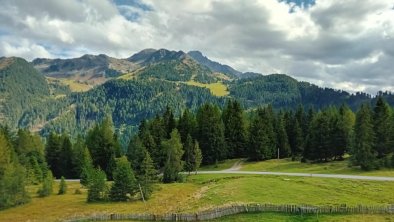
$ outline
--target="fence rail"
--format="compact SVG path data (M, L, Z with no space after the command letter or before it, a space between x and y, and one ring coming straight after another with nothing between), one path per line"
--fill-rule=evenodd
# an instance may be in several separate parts
M296 205L288 204L284 205L266 204L245 204L241 205L234 205L221 207L203 211L196 213L178 213L158 215L154 214L93 214L89 216L75 217L64 220L66 222L98 221L121 220L157 221L198 221L209 220L226 216L242 213L274 212L294 214L394 214L394 205L378 206L366 206L362 205L354 206L341 205L335 206L323 206L301 205Z

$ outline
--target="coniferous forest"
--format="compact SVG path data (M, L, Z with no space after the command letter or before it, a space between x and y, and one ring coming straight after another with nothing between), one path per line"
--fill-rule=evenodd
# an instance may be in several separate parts
M359 167L363 170L369 170L394 167L394 119L393 108L386 103L383 98L378 97L374 106L363 104L355 113L345 105L338 107L329 107L319 110L299 106L294 110L276 110L270 105L246 112L239 101L228 100L223 109L210 103L203 104L194 112L185 108L180 115L176 115L171 107L167 106L163 113L157 113L154 118L142 120L138 128L138 132L130 138L127 146L122 146L110 115L106 116L103 121L95 124L85 134L72 137L67 134L59 134L52 132L45 138L22 128L15 132L2 125L0 132L0 209L22 204L30 201L26 189L26 185L39 184L40 188L37 192L39 196L44 197L53 194L53 178L62 179L59 194L64 194L67 188L64 179L80 178L80 183L88 189L87 201L123 201L142 198L148 199L154 191L154 184L159 182L168 183L184 181L184 175L179 172L196 172L200 165L215 164L219 161L231 158L246 158L251 161L258 161L279 158L290 158L295 161L314 162L340 161L349 155L351 165ZM113 181L110 185L105 181Z

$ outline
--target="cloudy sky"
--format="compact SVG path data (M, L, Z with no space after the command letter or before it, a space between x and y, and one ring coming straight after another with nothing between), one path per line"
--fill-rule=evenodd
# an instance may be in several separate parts
M394 0L289 0L285 1L271 0L41 0L0 0L0 56L19 56L30 60L37 57L63 58L78 57L86 53L93 54L104 53L111 56L121 58L127 57L145 48L165 48L173 50L199 50L212 59L232 66L241 71L253 71L265 74L274 73L286 73L300 80L310 81L319 85L354 91L364 91L374 93L379 90L394 90Z

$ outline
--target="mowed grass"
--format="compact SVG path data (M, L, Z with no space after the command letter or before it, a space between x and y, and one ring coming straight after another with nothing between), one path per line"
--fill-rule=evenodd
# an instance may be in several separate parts
M351 222L380 222L384 221L388 222L390 221L394 221L394 216L386 215L315 215L294 215L275 213L252 213L250 214L242 214L230 216L213 220L211 221L220 222L247 222L251 221L260 222L275 222L279 221L290 222Z
M291 159L282 159L278 160L270 160L258 162L243 162L241 170L246 171L270 171L274 172L307 173L332 174L347 174L354 175L377 176L394 176L394 169L383 169L371 171L364 171L357 167L349 167L349 160L340 161L336 161L324 163L302 163L299 161L291 161Z
M195 86L208 88L211 92L213 95L218 96L225 96L229 94L229 92L226 85L221 82L211 83L207 84L203 83L200 83L193 80L186 82L185 83L185 84Z
M384 205L392 203L394 199L393 182L383 182L319 178L288 177L278 176L244 175L190 175L185 183L163 184L158 184L152 198L145 204L138 200L125 203L86 203L86 190L82 190L83 194L78 195L73 192L81 186L76 182L68 182L68 193L64 195L54 195L44 198L35 197L35 193L38 187L30 187L30 191L33 197L31 203L18 207L0 211L0 221L56 221L76 215L87 215L95 213L141 213L145 212L159 214L181 212L194 212L215 207L237 203L259 203L292 204L334 205L341 204L356 205L360 204L371 205ZM222 221L240 221L243 217L245 221L251 221L255 215L239 215L241 219L226 218ZM58 189L57 184L54 191ZM326 216L330 218L335 216Z

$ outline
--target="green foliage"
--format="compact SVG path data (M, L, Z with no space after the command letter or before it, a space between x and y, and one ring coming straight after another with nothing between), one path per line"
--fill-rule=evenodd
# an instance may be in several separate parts
M81 185L85 186L86 187L90 185L91 179L90 177L93 173L94 168L93 165L93 161L90 155L90 154L89 150L85 147L81 157L81 164L80 181Z
M166 155L166 161L164 167L163 178L163 182L165 183L169 183L177 181L180 179L179 174L179 172L181 172L183 168L183 164L182 157L184 152L179 133L176 128L174 129L171 134L171 138L162 142L162 149L165 151Z
M224 125L221 117L220 108L214 105L207 103L200 107L197 113L198 133L197 137L203 156L204 156L203 161L206 164L211 164L219 160L222 160L226 158L228 154L225 146L224 129Z
M389 105L384 101L382 97L379 97L374 108L373 113L373 130L375 134L373 150L377 153L377 158L383 158L392 151L391 148L391 138L392 136L390 130L389 130L394 123L391 120L391 116L392 114Z
M67 193L67 185L64 177L62 175L60 182L59 188L58 195L62 195Z
M150 156L149 154L150 153L145 150L144 154L144 158L140 168L140 173L138 176L138 182L141 187L143 195L145 200L150 198L153 191L155 181L156 183L157 181L157 171L155 170L153 161Z
M137 193L138 189L137 182L129 162L125 156L123 156L117 159L116 160L116 167L113 173L113 176L114 182L110 190L109 197L111 201L126 201L132 197Z
M373 148L374 146L374 133L373 128L372 113L368 105L362 105L356 116L355 129L354 146L352 152L352 163L355 165L361 166L362 169L366 170L370 170L376 168L376 160Z
M197 141L193 141L191 136L189 134L184 145L184 151L185 149L184 156L185 164L184 168L190 175L190 172L197 171L197 170L200 166L202 161L202 155L201 150Z
M239 102L235 100L231 100L227 102L222 114L222 118L224 123L224 131L226 146L228 153L228 158L241 157L246 157L246 147L247 139L244 118L243 110Z
M88 189L87 202L94 202L103 201L107 199L107 195L108 191L106 183L107 179L105 172L100 169L95 169L93 168L90 173L89 178Z
M39 197L46 197L51 195L53 191L53 176L51 171L48 171L47 175L46 176L43 181L42 186L37 192Z
M109 179L112 179L112 173L113 167L110 160L114 158L120 156L120 146L117 141L114 132L112 118L108 115L101 123L96 125L91 129L89 131L86 140L86 144L89 150L95 166L98 166L105 171Z
M29 197L25 189L25 170L19 163L17 159L13 150L12 144L8 140L6 136L0 129L0 209L6 208L18 205L25 203L29 201Z

